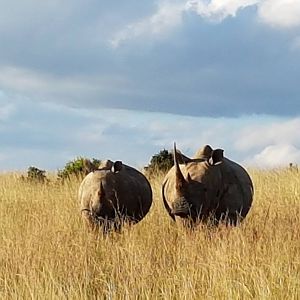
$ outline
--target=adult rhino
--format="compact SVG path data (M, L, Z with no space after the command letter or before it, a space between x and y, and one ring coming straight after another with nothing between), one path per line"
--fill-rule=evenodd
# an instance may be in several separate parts
M193 159L186 157L176 150L176 146L174 143L174 165L169 171L166 176L162 186L162 196L164 205L167 211L174 221L176 216L189 220L188 224L194 224L198 221L206 221L210 220L217 224L221 221L235 225L246 216L251 206L253 197L253 185L251 179L245 169L238 164L224 157L222 148L213 150L208 144L198 151Z
M123 222L127 222L134 224L140 221L148 212L152 203L152 192L150 184L144 175L135 169L122 163L121 161L113 162L108 160L101 163L99 168L94 170L85 177L82 182L79 189L79 197L82 215L86 222L94 228L102 227L104 233L111 229L120 230Z

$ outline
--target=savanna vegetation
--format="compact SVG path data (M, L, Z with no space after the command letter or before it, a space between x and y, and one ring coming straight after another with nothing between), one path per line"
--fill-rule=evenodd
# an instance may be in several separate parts
M233 228L222 226L215 228L200 226L194 231L187 231L178 222L174 224L165 211L160 196L160 191L163 173L152 174L151 181L154 194L154 202L149 214L139 223L131 228L125 227L121 234L113 233L107 236L97 235L88 231L83 225L78 208L77 191L81 180L75 176L62 184L50 175L47 182L27 180L20 180L20 174L0 174L0 299L300 299L300 173L293 169L267 171L249 170L255 184L255 197L253 206L247 218L239 227Z

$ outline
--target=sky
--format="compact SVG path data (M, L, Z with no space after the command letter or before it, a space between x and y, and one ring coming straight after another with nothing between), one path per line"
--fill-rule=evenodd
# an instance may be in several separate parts
M102 159L121 160L127 164L140 168L148 164L152 156L163 149L171 149L174 142L181 151L190 157L205 144L224 149L225 156L248 167L272 168L300 162L300 0L159 0L155 1L129 0L120 3L98 0L57 0L47 1L25 0L0 0L0 172L27 169L30 165L47 170L62 169L66 162L80 156Z

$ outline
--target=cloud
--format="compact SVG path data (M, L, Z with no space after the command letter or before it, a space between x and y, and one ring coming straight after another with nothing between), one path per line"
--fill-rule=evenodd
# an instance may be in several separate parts
M108 94L119 94L115 87L118 86L122 93L125 93L130 84L126 78L116 75L103 74L95 75L87 75L83 74L79 75L75 74L71 75L56 75L27 68L15 67L0 67L0 87L7 92L16 96L21 96L32 99L36 101L43 102L61 103L62 102L71 106L85 106L86 98L91 101L99 100L99 105L106 103L105 96Z
M263 4L255 1L170 1L145 2L129 0L123 3L85 1L77 0L64 2L54 1L45 5L26 0L20 4L13 0L6 3L0 1L3 8L0 12L0 88L5 95L0 100L1 153L5 150L4 155L20 155L19 160L8 160L9 166L25 166L30 163L44 163L45 167L54 169L62 165L65 160L76 155L125 157L130 163L143 164L156 151L177 141L179 146L190 155L204 142L225 148L226 153L240 161L249 157L250 161L268 146L282 144L300 147L296 140L297 116L300 110L299 93L300 61L298 47L299 32L267 27L265 22L256 22ZM258 116L266 114L281 116L280 121L275 117L265 125L257 125ZM113 37L116 49L107 46L107 40ZM267 132L266 136L258 137L255 132ZM255 121L249 121L249 115L256 115ZM48 152L52 159L44 160L47 156ZM276 138L275 131L280 133ZM112 147L117 144L123 147Z
M171 149L174 141L182 152L192 157L199 147L208 144L215 148L224 148L226 157L248 166L272 167L279 165L286 165L290 162L299 163L298 150L300 146L300 141L297 134L300 128L300 118L286 119L277 117L255 116L232 118L191 117L162 113L152 113L117 109L71 108L66 105L36 102L31 100L18 98L9 98L15 108L13 114L1 124L1 170L26 170L30 165L49 170L56 170L63 167L66 162L78 156L93 157L103 159L122 160L126 163L140 168L149 163L151 156L163 149Z
M269 119L260 124L255 124L256 122L250 126L243 126L237 133L234 147L236 151L244 153L244 157L246 157L243 161L245 164L263 168L270 168L282 166L288 166L289 163L294 163L298 164L300 161L300 140L298 134L300 127L300 118L286 119Z
M300 2L297 0L247 0L212 0L208 1L202 0L190 0L186 2L182 1L169 2L171 1L165 1L159 2L157 10L154 14L136 22L127 25L125 29L118 31L109 42L113 48L117 48L128 40L134 39L143 36L160 36L169 31L182 24L183 20L183 14L189 12L194 12L203 18L216 22L220 22L229 17L235 17L240 10L252 6L257 6L258 17L265 23L271 26L287 28L300 26Z
M161 1L146 3L130 0L123 4L118 4L77 0L60 4L58 0L44 6L29 0L19 5L13 0L0 11L0 40L2 41L0 51L0 89L9 94L38 102L63 103L71 107L100 109L105 108L169 113L193 116L230 117L248 114L266 114L295 116L300 109L300 103L297 96L300 92L298 81L300 74L299 51L295 51L298 45L296 33L274 30L257 21L257 5L252 1ZM236 16L227 18L225 22L211 24L206 18L224 18L228 16ZM107 46L107 42L111 37L115 42L116 49Z
M250 6L256 6L258 17L266 24L273 27L286 28L292 28L300 26L300 2L297 0L230 0L232 1L224 0L213 0L209 1L199 0L189 0L186 5L186 9L196 12L199 15L204 18L218 22L222 21L228 17L235 17L239 11Z
M295 146L287 144L279 144L277 145L270 145L263 149L260 153L256 154L252 160L251 159L251 164L256 167L264 168L287 167L291 163L300 163L300 148L296 148Z
M276 120L269 122L265 124L251 124L251 127L246 127L240 130L236 144L236 149L243 151L251 151L264 148L270 145L290 145L296 142L296 146L300 148L300 140L298 140L298 134L300 130L300 117L286 120Z
M195 12L202 17L215 21L220 22L228 17L235 17L238 11L244 8L257 4L262 0L230 0L232 1L224 0L213 0L209 1L199 0L191 0L186 3L186 9Z
M258 7L258 14L261 19L267 24L276 27L287 28L300 27L300 0L263 0Z
M162 1L158 3L157 11L153 14L138 21L127 25L126 28L121 30L114 34L113 38L108 41L113 48L118 48L127 41L143 37L156 37L163 36L183 23L183 17L185 13L191 12L195 12L202 17L220 22L227 17L230 16L234 17L238 10L256 4L261 0L235 0L231 1L223 0L213 0L209 2L201 0L193 0L187 1L180 0L182 1Z
M54 170L63 166L66 161L80 155L91 157L118 159L138 167L148 163L152 155L163 148L171 148L174 140L183 152L191 156L202 145L208 143L215 147L222 147L229 158L249 164L266 160L274 152L285 163L284 157L299 158L296 154L300 146L298 135L300 128L299 114L300 74L298 19L294 15L299 12L295 1L262 0L208 1L146 1L130 0L118 3L92 0L54 1L47 3L26 0L20 3L14 0L8 2L0 0L0 101L1 169L23 169L31 165Z
M208 1L204 0L190 0L186 2L182 1L166 1L158 2L158 7L155 13L136 22L128 24L125 29L118 31L109 42L113 48L117 48L127 41L138 38L142 36L160 36L182 24L184 13L194 12L205 19L216 22L220 22L229 17L235 17L239 11L251 6L255 6L257 10L257 14L260 19L269 26L287 28L298 27L300 24L300 2L296 0L212 0Z
M159 2L157 11L152 15L141 20L130 24L126 26L126 28L116 33L113 37L109 42L113 48L118 48L123 43L128 40L137 38L144 35L149 36L161 36L168 32L175 27L181 24L182 20L182 14L184 10L184 5L183 1L178 2L162 1L164 2Z

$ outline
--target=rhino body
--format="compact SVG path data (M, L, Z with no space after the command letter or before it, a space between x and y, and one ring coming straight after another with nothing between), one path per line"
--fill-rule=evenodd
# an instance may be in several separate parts
M79 197L81 208L81 212L84 219L93 228L102 227L105 232L111 229L120 229L123 222L128 222L133 224L139 222L148 212L152 203L152 192L150 184L144 175L135 169L118 161L114 163L108 160L102 163L99 168L88 174L83 180L79 189Z
M197 152L194 158L188 158L176 150L176 146L174 144L174 165L167 174L162 186L162 195L165 208L174 221L176 216L187 219L193 223L197 221L205 221L209 220L218 223L224 220L228 223L236 225L240 221L246 216L251 206L253 197L253 185L250 177L244 168L223 156L223 150L219 149L213 150L208 144Z

